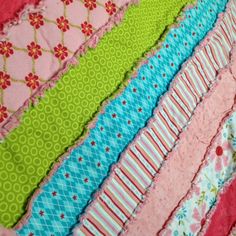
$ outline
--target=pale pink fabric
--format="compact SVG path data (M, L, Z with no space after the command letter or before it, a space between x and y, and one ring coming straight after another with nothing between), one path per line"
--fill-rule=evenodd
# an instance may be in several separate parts
M19 122L19 118L24 111L31 103L36 101L38 97L42 95L45 90L55 85L55 83L67 69L69 65L76 63L78 56L83 55L88 48L92 48L96 46L100 38L123 18L125 11L129 5L137 2L137 0L86 0L82 1L74 0L44 0L44 11L27 14L20 24L10 28L7 38L0 42L0 138L4 137L9 130L16 126Z
M39 0L0 0L0 34L4 27L4 24L18 20L19 15L24 8L28 5L31 4L29 5L34 4L32 5L38 4Z
M0 236L16 236L16 234L13 230L4 228L0 226Z
M125 234L130 236L155 235L161 229L163 225L184 195L191 186L191 181L197 172L203 156L213 136L217 133L217 129L221 120L227 113L234 103L236 91L236 82L229 70L223 70L221 78L215 86L216 86L207 96L203 102L197 108L187 130L182 133L179 143L173 151L169 154L168 158L156 179L154 188L150 190L147 200L140 210L136 217L131 224L129 224Z

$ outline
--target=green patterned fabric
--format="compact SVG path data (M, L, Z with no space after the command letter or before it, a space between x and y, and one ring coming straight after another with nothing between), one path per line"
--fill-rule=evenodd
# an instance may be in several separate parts
M135 62L141 57L143 53L151 48L164 31L168 25L172 24L183 6L192 1L188 0L141 0L140 5L132 7L127 12L123 23L119 26L115 28L102 39L96 49L88 51L85 56L79 59L79 64L67 72L57 84L56 87L47 92L45 96L35 107L31 107L28 112L24 115L21 125L11 133L0 147L0 223L8 227L13 225L25 211L25 206L27 199L37 187L40 182L48 172L50 168L57 158L83 134L85 125L94 117L95 113L99 110L101 102L110 96L125 79L126 72L131 70Z

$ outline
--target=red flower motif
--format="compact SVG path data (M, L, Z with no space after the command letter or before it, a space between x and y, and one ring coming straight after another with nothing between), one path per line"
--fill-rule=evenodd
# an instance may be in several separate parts
M29 15L29 19L30 23L35 29L39 29L40 27L44 25L43 16L39 13L30 13Z
M84 0L84 6L90 10L94 10L92 9L96 8L96 0Z
M97 145L96 144L95 141L92 141L91 144L93 146Z
M116 7L115 3L111 2L113 1L109 1L105 3L106 10L109 15L113 15L116 11Z
M64 219L64 214L61 214L60 217L62 219Z
M67 172L65 175L66 178L69 178L69 174Z
M28 236L34 236L34 235L31 231Z
M112 118L116 118L117 116L114 112L112 115Z
M36 42L31 42L30 45L27 45L28 53L29 56L35 59L38 59L40 55L41 56L42 55L41 46L35 43Z
M82 29L82 33L86 35L86 36L90 36L93 32L92 27L91 23L90 25L86 20L85 22L81 24Z
M66 32L68 29L69 31L70 26L69 28L69 22L64 16L60 16L62 17L56 19L57 23L57 26L61 31Z
M117 135L118 138L121 138L122 135L119 133Z
M86 184L88 182L88 178L85 178L84 181Z
M7 74L1 71L0 72L0 88L5 89L9 86L11 85L10 78L11 77Z
M79 162L82 162L83 160L82 156L81 158L80 156L78 159Z
M57 194L57 192L55 191L51 193L53 194L51 195L56 196Z
M101 165L101 163L99 161L97 164L97 167L100 167Z
M44 211L41 210L39 213L41 217L42 216L44 215Z
M110 148L108 147L106 147L105 151L108 152L110 151Z
M13 49L12 48L12 43L8 42L4 42L6 41L0 43L0 54L4 55L4 56L8 57L14 53Z
M223 148L221 146L217 146L216 149L216 154L217 156L221 156L223 153Z
M25 78L26 84L27 86L33 89L36 89L39 85L39 77L36 75L32 73L29 73Z
M138 112L142 112L142 108L140 108L139 107Z
M64 4L68 5L72 3L74 1L72 0L61 0Z
M0 105L0 123L4 121L4 119L6 119L8 117L7 112L7 108L4 106Z
M68 51L67 47L63 46L62 44L58 44L55 48L54 46L54 54L58 59L63 60L68 56Z
M77 196L75 194L73 197L73 200L77 201L75 200L77 200Z

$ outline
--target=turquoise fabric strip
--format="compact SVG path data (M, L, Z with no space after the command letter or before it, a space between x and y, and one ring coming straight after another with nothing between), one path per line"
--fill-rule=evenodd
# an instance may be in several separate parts
M204 38L208 31L212 29L219 13L224 10L227 0L203 0L198 2L197 7L187 10L185 14L186 18L182 21L179 27L171 29L161 49L153 57L149 58L148 63L142 66L138 72L137 78L133 79L121 95L107 105L104 113L99 115L96 125L91 130L89 137L68 156L52 177L50 181L44 185L39 195L35 198L32 208L32 215L24 226L16 232L20 235L67 235L77 222L78 217L92 198L93 193L97 190L109 173L111 165L115 164L118 160L120 154L133 139L139 130L145 126L160 98L168 89L170 83L180 68L182 63L189 58L197 44Z

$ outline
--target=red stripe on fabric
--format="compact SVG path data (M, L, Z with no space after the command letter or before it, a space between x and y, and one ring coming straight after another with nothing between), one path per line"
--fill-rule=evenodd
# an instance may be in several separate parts
M129 148L127 152L129 153L130 157L131 156L138 161L136 161L137 164L140 163L139 166L142 165L143 169L144 169L146 174L147 174L150 179L152 179L154 177L150 171L146 167L134 152L130 149ZM143 157L143 158L152 168L153 169L154 169L151 164L148 160L145 160L147 159Z
M193 59L192 62L194 66L196 69L196 71L199 77L203 83L202 83L206 90L207 91L209 89L207 84L204 78L204 74L203 76L199 69L197 65Z
M154 126L152 124L151 129L155 134L160 142L161 142L164 148L168 151L170 151L170 148L167 144L163 138L158 132Z
M142 158L145 158L155 171L159 170L155 167L155 163L151 160L149 156L145 151L144 149L143 151L143 149L140 145L136 144L135 147L139 153L144 157Z
M94 236L94 234L84 225L83 224L83 228L84 228L86 233L84 234L87 236L91 236L89 235Z
M220 67L219 63L215 54L213 53L215 53L210 43L208 45L211 52L213 58L218 67L217 69L221 68Z
M109 191L111 190L106 189L108 190L104 190L104 193L112 202L126 217L127 218L129 218L129 212L122 206L123 204L113 195L114 194Z
M177 136L175 132L174 133L174 129L173 131L172 129L168 122L165 118L161 113L160 111L158 114L158 116L163 122L165 126L170 132L171 133L173 134L171 135L175 140L177 137Z
M118 177L117 181L122 187L123 185L123 189L126 189L127 194L131 197L129 198L132 198L136 203L137 204L140 200L136 195L122 179L116 172L117 179Z
M121 166L120 169L120 170L123 174L129 181L130 182L132 183L141 194L144 194L145 192L143 187L136 181L135 181L133 176L129 172L126 168L125 166Z
M175 105L177 109L177 110L181 110L180 113L181 114L185 116L186 120L190 119L189 118L189 116L183 108L173 96L172 93L170 97L171 100Z
M111 216L110 216L114 221L122 227L124 224L124 222L122 220L112 209L102 198L99 198L98 200L100 204L104 209L104 211L106 211L108 215L113 215Z
M195 93L198 97L198 100L201 96L201 95L198 91L189 73L188 72L187 67L183 73L185 74L185 75L187 79L190 84L192 89L193 89Z
M211 78L210 80L210 76L211 75L207 74L211 72L207 72L207 70L203 64L202 66L202 62L198 56L196 55L195 57L199 64L200 64L201 68L205 75L210 84L212 83Z
M176 121L168 110L168 109L164 104L163 106L163 110L171 122L173 126L175 126L178 131L179 133L181 129L181 128Z
M173 88L174 93L175 93L185 106L189 112L190 113L192 113L191 109L189 104L187 104L187 100L186 99L181 93L178 88Z
M98 225L99 223L96 219L92 218L93 219L92 221L91 219L87 218L87 219L91 225L93 225L94 229L95 227L98 232L99 230L99 233L105 236L107 235L100 229L99 228L95 223L93 223L93 220L95 221L96 221ZM100 225L103 229L104 230L105 230L101 225Z
M209 54L208 53L207 49L206 48L205 46L203 49L203 51L205 55L208 60L207 59L208 63L210 63L211 64L213 69L214 69L215 72L218 71L218 68L215 68L214 64L211 59Z
M147 131L146 133L149 138L148 138L151 142L156 148L158 151L159 149L159 153L162 155L160 156L164 156L164 154L160 147L159 146L159 145L154 139L151 134Z
M192 93L192 97L195 101L195 105L196 103L197 105L198 99L195 93L194 93L189 85L190 84L186 82L188 81L186 77L186 81L183 76L181 76L182 80L181 80L185 85L186 89L188 90L191 95Z

